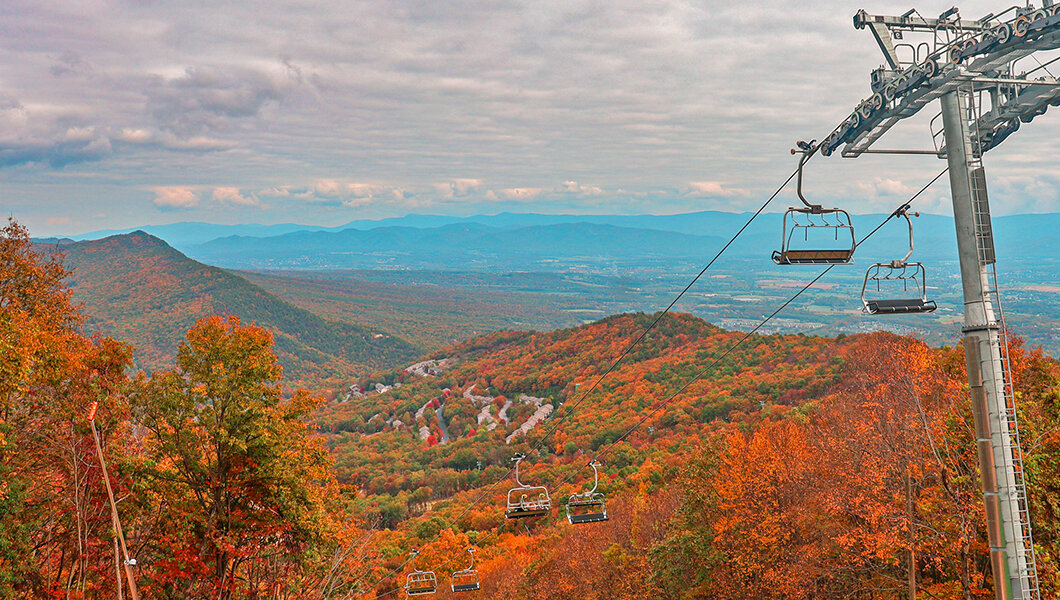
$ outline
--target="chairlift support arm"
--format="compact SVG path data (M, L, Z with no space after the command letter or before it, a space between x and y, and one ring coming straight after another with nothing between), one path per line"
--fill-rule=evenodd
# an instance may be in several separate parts
M597 466L599 464L597 460L593 459L587 464L592 468L594 472L594 484L592 489L587 493L591 495L596 492L598 488L599 482L599 474Z
M816 140L812 140L809 142L804 142L800 141L796 144L800 147L791 149L792 154L800 153L800 158L797 171L797 196L806 207L810 209L813 214L819 214L823 209L822 205L810 203L804 196L802 191L804 166L806 162L816 151L817 147Z
M909 247L908 251L904 257L893 264L897 264L905 265L912 254L914 250L914 243L913 226L909 214L910 205L907 204L894 213L903 216L907 222L909 235ZM914 213L914 216L919 216L919 213Z
M522 454L518 453L510 459L515 462L515 478L516 482L519 487L526 487L521 481L519 475L519 470L521 461L526 457Z

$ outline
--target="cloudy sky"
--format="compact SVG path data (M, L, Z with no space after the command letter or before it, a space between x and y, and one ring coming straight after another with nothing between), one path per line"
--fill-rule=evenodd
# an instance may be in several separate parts
M667 213L708 209L739 211L755 207L795 166L788 150L796 139L824 137L868 92L868 73L883 61L869 33L853 29L850 18L863 3L786 1L739 3L715 0L565 0L506 2L467 0L275 0L268 2L176 0L5 0L0 6L0 214L15 216L38 236L182 221L339 224L352 220L418 213L465 214L516 211L588 213ZM986 157L992 197L997 213L1060 211L1060 175L1056 163L1060 110L1052 110ZM854 159L817 158L806 176L814 197L843 203L856 212L886 211L942 169L943 162L929 157L869 157ZM927 117L902 124L881 147L930 148ZM927 212L947 212L946 179L923 200ZM875 13L902 14L910 5L883 0L865 6ZM978 0L960 5L969 18L1002 6ZM934 15L951 6L948 1L917 5L924 15Z

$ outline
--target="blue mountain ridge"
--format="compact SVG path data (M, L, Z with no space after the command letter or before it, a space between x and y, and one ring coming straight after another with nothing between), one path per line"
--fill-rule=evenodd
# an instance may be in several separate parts
M536 268L551 260L568 260L579 257L625 261L652 259L696 259L710 255L747 221L748 214L704 212L669 216L604 216L599 219L615 223L567 220L584 218L567 215L495 215L485 224L470 220L434 227L385 226L365 230L301 231L266 238L231 236L186 248L188 254L202 261L228 267L253 268L424 268L465 269ZM1051 257L1060 246L1060 214L1003 216L994 220L999 257ZM951 217L924 215L915 219L915 256L947 261L956 258L955 236ZM781 241L781 214L763 214L730 247L730 257L752 257L769 254ZM908 233L903 221L891 219L858 252L876 261L904 256ZM853 217L856 233L861 237L885 220L887 215L857 215ZM836 245L835 239L823 239L819 244Z

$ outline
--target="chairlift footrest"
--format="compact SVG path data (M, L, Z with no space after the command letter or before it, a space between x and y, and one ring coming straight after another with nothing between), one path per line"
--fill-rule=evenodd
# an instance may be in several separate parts
M527 518L544 516L549 513L549 509L529 510L515 510L509 509L505 511L505 517L508 519Z

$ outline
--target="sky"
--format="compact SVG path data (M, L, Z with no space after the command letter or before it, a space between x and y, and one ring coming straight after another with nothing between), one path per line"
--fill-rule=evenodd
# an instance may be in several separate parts
M463 215L501 212L667 214L698 210L755 210L796 165L789 150L798 139L823 138L869 93L869 72L883 61L869 32L852 27L852 15L865 3L786 1L743 3L713 0L571 0L506 2L467 0L278 0L267 2L175 0L5 0L0 6L0 216L13 216L40 236L184 221L337 225L353 220L419 213ZM934 157L869 156L844 160L837 155L812 161L806 175L808 196L858 212L888 212L945 167ZM1060 172L1055 165L1060 109L1053 109L986 156L994 214L1060 211ZM906 121L879 143L888 148L931 148L930 108L924 117ZM945 177L918 202L923 212L949 213L948 188ZM979 0L961 5L963 15L975 18L1004 7ZM864 7L879 14L903 14L909 4L881 0ZM917 5L929 17L950 7L950 0ZM777 198L777 211L794 199L791 189Z

